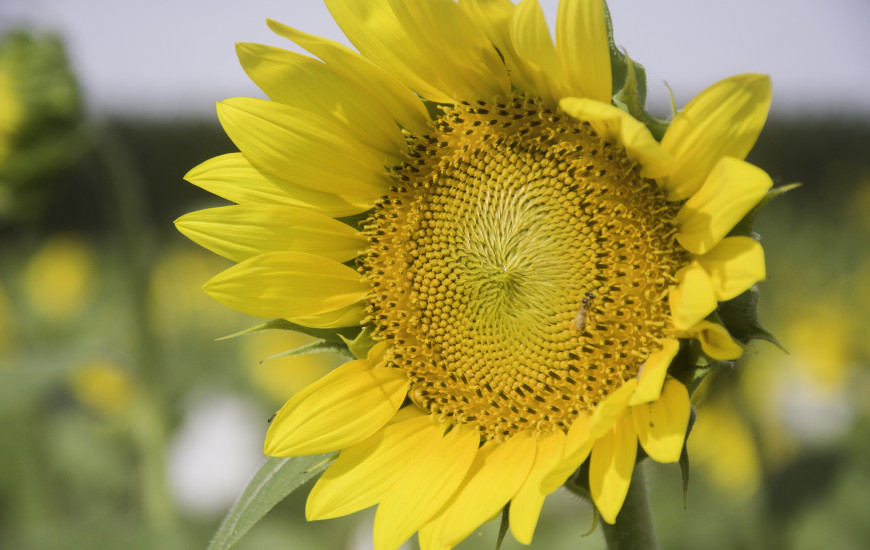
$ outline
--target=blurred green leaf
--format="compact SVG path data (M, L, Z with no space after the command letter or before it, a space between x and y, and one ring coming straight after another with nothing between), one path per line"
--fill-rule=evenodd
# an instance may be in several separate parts
M290 330L303 333L330 342L343 343L346 338L352 339L357 337L360 331L359 327L348 327L328 329L322 329L307 327L293 323L284 319L279 318L271 320L265 323L219 338L217 340L225 340L265 330Z
M276 458L270 457L251 480L239 499L222 523L208 547L208 550L222 550L231 548L241 539L243 535L279 502L307 481L324 470L335 453L317 455L302 457Z
M300 355L305 355L319 353L333 353L346 356L350 356L348 349L345 345L339 343L322 340L317 341L301 346L278 353L268 357L260 361L261 364L267 361L278 358Z

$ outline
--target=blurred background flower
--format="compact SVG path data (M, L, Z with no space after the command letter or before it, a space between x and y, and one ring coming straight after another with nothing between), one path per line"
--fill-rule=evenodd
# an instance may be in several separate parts
M229 264L176 234L170 223L182 213L219 203L180 179L192 165L233 149L212 113L213 101L231 96L258 96L231 53L235 39L277 44L262 21L268 16L342 41L322 4L292 10L279 1L255 0L244 5L154 2L147 4L9 0L0 7L0 423L0 549L204 548L225 511L260 462L268 417L293 393L341 361L328 355L267 358L307 342L306 337L284 332L265 332L215 341L259 322L211 302L199 286ZM781 183L804 183L763 210L756 225L767 251L770 285L762 284L761 320L790 353L765 342L754 343L757 353L735 370L718 372L698 396L687 506L684 510L680 470L674 465L651 468L654 513L662 548L763 549L865 549L870 536L864 505L870 486L870 333L870 156L870 73L858 71L870 50L868 6L846 0L830 3L739 0L729 6L674 0L647 5L611 0L618 36L637 41L623 46L647 67L654 104L667 113L666 77L681 103L718 78L743 70L773 73L773 115L749 159ZM278 506L239 544L238 548L365 548L370 516L304 524L302 492ZM599 531L582 540L593 518L589 506L564 493L546 504L535 545L550 549L601 548ZM459 548L490 548L498 526L490 523ZM686 33L640 32L663 15ZM17 23L46 24L60 34L11 27ZM733 28L747 28L746 40L733 42ZM556 2L541 2L552 23ZM521 547L508 539L503 548Z

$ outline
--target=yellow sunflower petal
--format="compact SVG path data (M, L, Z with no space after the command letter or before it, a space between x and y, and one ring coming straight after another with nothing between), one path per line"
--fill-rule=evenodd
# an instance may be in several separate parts
M434 0L424 3L417 3L404 0L373 0L369 2L359 2L352 0L327 0L327 5L334 18L349 39L360 52L425 98L442 103L455 103L457 99L484 96L505 95L509 89L508 77L494 49L478 26L451 0Z
M421 527L418 532L418 542L420 550L451 550L452 546L443 543L441 535L444 526L446 509L442 508L441 512Z
M600 0L563 0L559 2L556 26L556 48L561 60L566 82L571 94L593 99L608 104L611 100L611 64L604 10L604 2Z
M291 183L281 178L271 177L255 169L241 153L231 153L209 159L189 171L184 177L187 181L223 198L239 204L280 204L304 207L332 217L350 216L371 209L374 204L374 198L341 197L335 194L317 191Z
M267 24L273 32L294 42L319 58L345 77L368 89L374 97L381 98L383 107L390 112L391 118L397 121L401 127L418 134L427 133L430 129L430 119L424 105L414 93L391 74L342 44L314 35L305 33L273 20L267 20Z
M640 162L642 176L650 178L658 178L667 174L673 169L673 159L665 153L645 125L624 111L612 105L591 99L570 97L560 100L559 105L562 110L578 120L590 122L604 139L615 140L624 147L629 157Z
M587 458L595 440L591 432L591 418L587 416L578 416L570 428L565 438L562 455L543 477L541 482L540 491L543 495L549 494L565 483L571 475Z
M389 182L383 164L383 155L353 139L348 133L324 118L300 109L269 101L251 98L234 98L218 103L218 117L228 136L245 156L257 169L280 178L286 178L298 185L318 191L367 197L378 197L389 188Z
M300 54L265 45L249 43L238 43L236 49L240 63L250 78L272 100L312 112L340 125L358 140L382 152L394 162L399 160L400 152L406 148L404 138L398 126L379 100L364 87L340 74L324 63Z
M433 517L456 491L465 477L478 450L480 437L477 431L458 424L427 454L414 463L383 497L378 507L374 522L374 547L383 550L395 550L417 530Z
M366 440L344 449L336 460L323 474L310 492L306 505L306 518L311 521L343 516L376 505L383 496L407 470L440 441L445 426L432 422L429 415L418 415L414 418L388 425ZM413 406L404 409L417 409Z
M612 524L621 508L626 496L635 464L637 448L637 437L633 421L630 416L624 416L608 432L595 443L590 456L589 473L590 492L603 520Z
M482 29L504 59L504 64L510 76L511 83L519 89L532 93L537 93L534 74L538 70L531 67L518 53L511 38L510 25L516 6L509 0L460 0L458 5L469 13L469 14Z
M205 248L234 261L240 262L254 256L269 252L288 251L315 253L338 262L346 262L356 257L360 251L366 248L367 242L363 235L349 226L324 215L302 208L279 205L258 204L231 206L201 210L183 216L174 222L180 232Z
M272 318L278 317L289 318L310 316L344 308L363 300L369 290L369 286L354 269L324 257L300 252L275 252L253 257L222 272L206 283L203 288L211 297L233 309L254 316Z
M429 0L425 3L414 0L392 0L391 4L402 25L421 45L421 51L427 52L430 63L455 99L459 100L482 96L489 97L499 96L504 97L510 92L510 80L502 60L483 31L466 12L459 7L454 0Z
M722 325L705 320L703 320L690 330L689 333L700 342L703 352L714 359L722 361L737 359L743 354L743 347L734 341L727 329Z
M361 370L355 365L343 370L344 366L336 370L339 374L329 379L325 378L312 385L312 389L289 400L276 415L267 433L264 450L268 456L295 456L315 454L337 450L363 441L383 427L396 412L405 398L410 383L405 372L395 368L368 368Z
M602 436L611 429L615 422L622 418L635 391L637 386L637 379L631 379L609 395L600 403L596 407L592 415L590 423L590 431L592 440L595 440Z
M374 0L370 2L359 2L351 0L326 0L326 4L334 19L345 35L359 52L386 72L392 74L409 88L431 101L442 103L453 103L454 99L436 78L426 78L427 71L426 58L419 50L399 21L387 0Z
M670 125L662 140L662 148L676 159L677 165L675 171L663 182L669 198L673 200L685 199L693 195L701 186L712 168L726 155L742 160L753 146L765 122L771 101L771 84L768 76L755 74L744 74L731 77L715 84L704 90L679 112Z
M675 339L665 339L662 343L662 348L650 355L641 367L638 377L638 383L635 391L628 403L630 405L637 405L658 399L662 390L668 368L673 359L679 351L679 341Z
M511 500L509 512L509 521L512 534L521 544L530 544L534 533L545 497L551 492L544 489L544 478L554 469L561 459L564 451L566 435L561 430L550 434L539 437L535 442L536 450L534 462L525 481ZM556 484L556 488L562 485L563 481Z
M521 432L504 442L490 442L481 447L466 477L447 510L443 530L441 534L442 541L450 546L456 545L505 506L517 492L526 479L535 460L536 444L529 431Z
M718 300L723 301L732 299L766 278L764 251L760 243L751 237L737 236L726 238L704 255L695 258L698 263L709 273L715 289Z
M510 22L510 30L511 40L518 55L525 63L526 71L534 79L534 89L529 91L537 92L545 102L553 104L566 95L562 65L551 38L543 12L537 0L523 0L516 6Z
M686 436L691 406L685 385L670 377L665 383L660 397L655 401L632 407L632 415L639 442L650 457L660 463L676 462L680 456Z
M314 315L285 318L289 321L303 326L315 328L331 328L357 326L367 317L366 305L358 303L347 307Z
M690 265L683 268L677 273L679 287L672 287L669 294L669 303L674 324L678 330L688 330L715 310L718 305L715 288L710 276L704 268L694 260Z
M717 163L700 189L683 206L678 213L676 220L679 231L676 238L682 246L694 254L704 254L718 244L732 228L758 204L772 186L772 180L764 171L746 162L729 157L724 157Z

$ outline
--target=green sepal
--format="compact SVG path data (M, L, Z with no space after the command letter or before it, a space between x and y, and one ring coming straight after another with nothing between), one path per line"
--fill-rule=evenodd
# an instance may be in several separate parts
M351 353L346 345L342 343L332 342L324 340L317 340L317 341L278 353L261 360L260 364L273 359L284 357L321 353L334 353L352 357Z
M688 436L684 443L679 460L679 464L681 471L683 494L683 502L684 508L687 508L687 504L689 480L690 475L689 458L687 446ZM694 420L694 409L692 412L690 423L689 432L691 431L691 425Z
M705 377L722 367L733 368L737 362L730 361L715 360L704 353L700 343L696 339L681 340L681 348L669 367L668 373L686 387L691 395ZM721 323L714 313L708 320Z
M234 546L246 532L277 504L307 481L323 471L337 453L326 453L312 456L281 458L269 457L244 490L238 500L223 521L208 546L208 550L225 550Z
M690 410L690 415L683 446L679 460L679 464L681 472L683 495L683 502L684 508L687 508L688 489L690 476L690 469L688 449L688 439L690 435L697 417L693 406Z
M500 550L509 527L509 516L510 502L504 506L502 511L498 535L497 536L495 550Z
M696 372L699 368L704 368L703 360L699 362L699 357L697 350L694 346L694 341L681 340L679 349L676 355L668 367L668 374L673 377L688 388L691 388L697 375Z
M352 355L358 359L366 359L371 348L378 342L371 337L372 330L371 326L365 326L355 338L351 340L350 338L341 337L346 348Z
M268 330L289 330L306 334L325 341L343 344L346 338L355 338L361 330L357 327L346 327L327 329L322 329L303 326L279 318L217 339L218 340L225 340L257 332Z
M645 70L643 66L633 61L616 46L613 36L613 27L609 9L605 3L605 18L607 34L611 60L611 66L612 88L614 95L619 96L625 89L627 81L630 77L629 72L629 67L631 67L634 78L633 90L629 93L633 93L641 106L645 104L646 98L646 79Z
M787 351L782 345L772 334L762 327L757 317L757 309L759 293L757 287L753 287L742 294L731 300L720 304L718 313L723 323L733 338L744 345L753 340L763 340L772 343L787 353Z
M656 140L660 141L671 122L654 117L645 110L647 91L646 73L643 65L631 59L626 51L621 51L615 43L613 36L613 28L609 10L605 3L605 18L611 62L611 72L613 96L613 103L617 106L645 124Z
M748 236L758 239L757 235L753 232L753 227L755 219L758 213L773 200L786 193L801 186L801 183L794 183L770 189L757 205L739 222L733 228L727 236Z

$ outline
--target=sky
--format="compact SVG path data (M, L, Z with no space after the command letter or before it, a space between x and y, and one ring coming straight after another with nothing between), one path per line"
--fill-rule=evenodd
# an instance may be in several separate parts
M829 116L870 118L870 32L870 3L866 0L658 0L654 1L610 0L616 42L647 68L651 109L658 114L669 114L667 83L673 90L679 107L707 86L734 73L753 72L771 74L774 88L773 116ZM264 19L272 18L305 31L348 43L319 0L145 0L3 0L0 4L0 31L21 23L58 32L65 38L71 60L93 111L100 114L126 113L166 117L214 115L214 102L233 96L263 97L239 67L234 49L234 42L258 42L300 51L291 43L270 33ZM554 24L557 0L540 0L549 22Z

